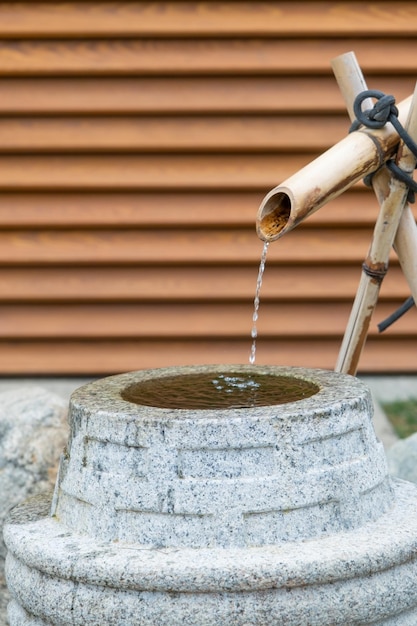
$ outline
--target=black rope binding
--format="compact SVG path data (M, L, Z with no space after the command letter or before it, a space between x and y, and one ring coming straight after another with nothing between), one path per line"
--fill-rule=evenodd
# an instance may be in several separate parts
M414 300L411 295L398 309L383 321L378 324L378 328L379 332L382 332L396 321L410 309L414 306Z
M417 144L407 132L398 119L398 109L395 105L395 98L391 95L387 95L380 91L376 90L365 90L359 94L355 99L353 107L356 118L350 128L349 133L358 130L362 124L369 128L377 129L382 128L388 121L392 124L399 136L417 159ZM417 184L412 177L405 172L391 159L384 164L390 171L395 178L406 184L408 188L407 201L411 204L415 202L415 194L417 191ZM382 332L398 319L414 305L414 300L411 295L395 312L378 325L379 332ZM362 110L362 103L368 98L373 98L377 100L372 109ZM375 172L364 178L364 183L368 186L372 186L372 179Z

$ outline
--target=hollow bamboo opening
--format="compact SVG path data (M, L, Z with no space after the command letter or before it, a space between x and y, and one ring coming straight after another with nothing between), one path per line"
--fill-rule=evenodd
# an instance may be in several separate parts
M277 238L287 226L291 215L292 204L290 196L286 193L282 191L269 198L262 208L257 223L257 233L261 240L271 241Z

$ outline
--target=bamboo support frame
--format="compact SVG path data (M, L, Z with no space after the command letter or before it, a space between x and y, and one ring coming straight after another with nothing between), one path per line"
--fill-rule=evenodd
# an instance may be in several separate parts
M265 197L259 209L257 219L257 234L263 241L272 241L278 239L329 201L342 193L365 176L374 172L396 153L400 139L392 125L388 123L380 130L363 129L353 132L281 184L270 191ZM400 123L405 124L411 100L411 95L398 105Z
M334 370L355 375L366 339L370 322L378 297L381 284L388 267L389 255L393 244L396 249L402 267L415 299L417 295L417 268L416 264L417 246L417 228L411 210L406 201L408 189L405 185L393 177L385 167L373 177L373 188L380 204L380 210L375 226L372 240L368 255L364 263L359 285L336 365ZM367 88L363 75L353 53L348 53L333 60L332 67L346 104L350 118L354 120L353 103L356 95ZM416 159L406 146L400 146L397 157L397 165L411 176L414 170ZM405 126L413 139L417 140L417 85L409 109Z
M388 267L390 251L394 247L414 300L417 305L417 226L411 210L407 203L408 186L392 176L387 168L382 167L386 161L395 156L397 165L412 177L417 159L399 137L392 125L388 123L381 129L375 131L362 127L348 136L267 194L260 206L257 218L257 230L259 238L268 242L278 239L329 201L342 193L366 175L374 173L372 185L380 205L380 209L368 255L364 263L360 282L335 369L344 373L355 374L363 347L365 343L371 317L377 301L381 284ZM332 67L346 104L351 121L355 119L353 104L356 96L368 88L353 51L333 59ZM417 143L417 84L414 93L398 105L398 119ZM370 99L362 104L367 108L372 108L374 102Z

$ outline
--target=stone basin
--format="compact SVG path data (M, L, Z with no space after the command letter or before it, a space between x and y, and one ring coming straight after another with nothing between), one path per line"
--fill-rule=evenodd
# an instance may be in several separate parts
M389 477L382 444L376 439L372 424L372 400L367 386L352 376L321 370L236 365L171 368L128 373L99 380L78 389L70 398L70 440L61 460L55 493L25 502L13 511L3 530L8 551L6 571L12 598L9 609L10 626L107 625L222 625L321 626L375 624L390 626L414 626L417 622L417 487Z

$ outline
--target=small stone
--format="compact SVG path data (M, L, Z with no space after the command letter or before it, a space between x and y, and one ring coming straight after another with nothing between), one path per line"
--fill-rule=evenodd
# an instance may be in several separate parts
M58 396L40 387L26 387L0 393L0 530L9 511L28 497L51 489L55 481L59 458L68 438L67 407L65 401ZM4 576L4 562L6 551L0 531L0 626L6 623L6 609L8 597Z
M405 439L400 440L393 445L387 452L388 465L391 475L404 480L412 482L417 484L417 433L416 433Z

